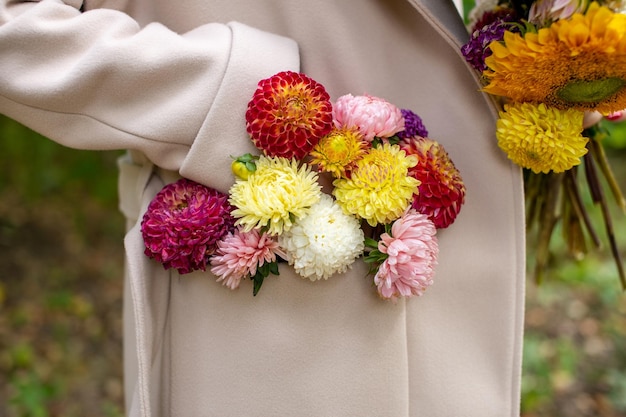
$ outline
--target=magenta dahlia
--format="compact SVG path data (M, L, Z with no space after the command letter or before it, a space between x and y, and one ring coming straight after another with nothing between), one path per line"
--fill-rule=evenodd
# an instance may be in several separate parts
M165 269L176 268L181 275L198 270L205 270L210 256L217 248L217 242L227 233L234 228L234 218L230 215L232 208L228 202L228 196L218 191L186 179L181 179L176 182L166 185L154 198L149 205L141 223L141 229L146 249L145 255L162 263Z
M412 207L421 213L426 214L433 222L437 228L445 228L454 222L464 202L466 189L460 174L442 145L429 138L415 137L401 140L400 146L407 154L416 156L418 161L417 165L409 169L409 174L421 182L418 188L418 193L414 195Z
M245 117L247 130L255 146L264 152L265 156L303 159L332 128L332 106L329 95L321 84L303 74L289 71L285 71L263 80L258 83L258 87L248 105Z

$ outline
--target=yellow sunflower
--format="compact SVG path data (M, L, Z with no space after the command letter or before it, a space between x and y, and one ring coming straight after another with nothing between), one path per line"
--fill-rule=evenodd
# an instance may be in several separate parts
M568 19L559 20L546 28L539 29L537 33L529 32L522 36L518 33L506 32L502 41L489 44L493 54L485 60L488 69L483 73L489 84L483 89L488 93L504 96L519 102L545 103L550 106L562 109L595 110L605 114L626 108L626 15L615 13L606 7L601 7L594 1L585 14L577 13Z

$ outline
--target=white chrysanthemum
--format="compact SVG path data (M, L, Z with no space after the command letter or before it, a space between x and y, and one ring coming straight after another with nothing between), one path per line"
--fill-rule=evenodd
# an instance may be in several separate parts
M286 232L279 236L279 244L287 254L289 263L294 266L296 272L303 277L311 280L328 279L332 274L345 272L355 259L361 255L364 248L364 234L357 219L343 212L330 196L324 194L318 203L311 207L310 213L305 217L299 220Z

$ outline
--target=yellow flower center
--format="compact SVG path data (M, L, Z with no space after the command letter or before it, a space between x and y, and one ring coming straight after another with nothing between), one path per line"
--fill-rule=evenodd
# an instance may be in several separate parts
M297 125L302 124L304 128L313 120L317 117L318 113L322 110L322 104L318 101L316 96L310 92L306 84L298 84L284 87L279 94L279 107L276 115L289 123Z
M318 165L322 171L331 172L337 178L344 176L345 172L358 160L362 157L365 152L364 144L360 134L357 130L343 129L331 131L331 133L320 140L320 141L311 153L312 163Z

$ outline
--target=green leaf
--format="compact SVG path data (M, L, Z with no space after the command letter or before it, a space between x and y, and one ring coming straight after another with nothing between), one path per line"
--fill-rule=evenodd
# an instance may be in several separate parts
M246 162L245 165L247 170L251 172L255 172L257 167L256 168L256 164L253 162Z
M253 281L253 296L256 296L260 290L265 278L271 274L275 275L279 275L279 270L277 262L273 262L265 263L257 268L257 273L249 278Z
M378 247L378 241L375 240L369 237L365 237L365 241L364 242L366 247L372 248L373 249L377 249Z
M265 276L264 276L257 271L257 273L253 278L253 296L256 296L260 290L262 285L265 278Z

